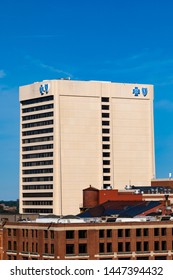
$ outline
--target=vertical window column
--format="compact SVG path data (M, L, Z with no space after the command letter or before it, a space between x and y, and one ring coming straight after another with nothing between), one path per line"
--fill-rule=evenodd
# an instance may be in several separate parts
M110 101L109 97L102 97L101 100L101 105L102 123L102 155L103 163L102 161L103 171L103 188L106 188L110 186L111 184L111 170L110 151L111 142L110 139Z

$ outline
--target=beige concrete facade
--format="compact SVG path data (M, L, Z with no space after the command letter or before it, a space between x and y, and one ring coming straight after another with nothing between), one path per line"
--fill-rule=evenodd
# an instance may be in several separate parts
M155 177L154 140L153 113L153 85L142 85L91 81L49 80L20 87L21 121L20 152L20 213L35 213L74 214L79 213L79 206L82 202L82 190L90 185L100 189L109 186L120 189L129 184L136 185L151 185L151 179Z

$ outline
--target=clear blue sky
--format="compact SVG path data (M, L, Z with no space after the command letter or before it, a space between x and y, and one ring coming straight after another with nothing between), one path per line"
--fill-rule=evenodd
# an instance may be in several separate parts
M18 91L19 86L47 79L53 79L69 76L73 79L82 80L105 80L118 82L145 83L153 84L155 89L155 100L154 104L155 114L155 138L156 172L157 177L168 177L169 172L173 172L173 0L167 0L64 0L15 0L1 0L0 11L0 102L1 106L0 115L0 199L18 199L19 171L19 114Z

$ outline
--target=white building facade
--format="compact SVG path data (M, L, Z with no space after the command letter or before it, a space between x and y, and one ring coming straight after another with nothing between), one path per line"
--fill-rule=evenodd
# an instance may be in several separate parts
M151 179L155 177L154 138L153 109L153 85L129 84L107 82L87 81L55 80L48 80L20 87L20 185L20 213L50 213L61 215L79 213L79 207L82 202L82 190L91 185L99 189L109 186L115 188L122 189L127 185L151 185Z

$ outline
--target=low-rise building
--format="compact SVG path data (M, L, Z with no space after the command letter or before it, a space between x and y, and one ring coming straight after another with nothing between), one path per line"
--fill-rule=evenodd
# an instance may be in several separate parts
M4 259L3 258L3 231L2 224L0 224L0 260Z
M143 259L154 260L162 259L173 260L173 222L167 216L158 220L155 218L137 218L133 219L124 218L118 219L109 218L99 222L67 223L38 223L30 222L6 223L3 228L4 234L3 247L4 253L3 258L6 260L67 260L100 260L107 259L120 260L122 259L137 260Z

